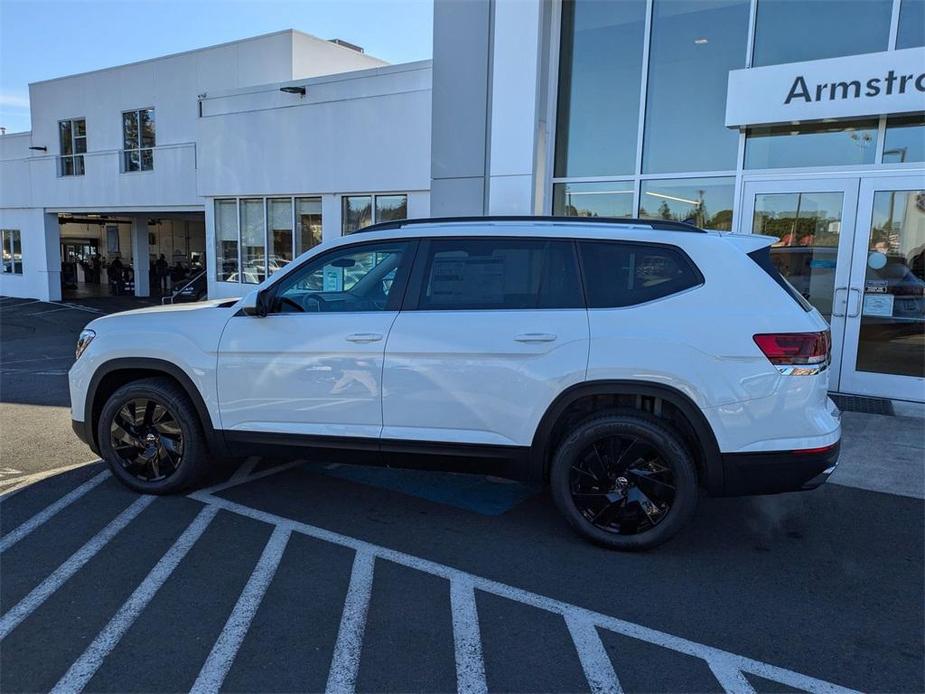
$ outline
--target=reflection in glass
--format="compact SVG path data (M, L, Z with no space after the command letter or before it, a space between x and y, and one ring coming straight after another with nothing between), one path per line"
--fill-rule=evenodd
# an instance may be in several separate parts
M919 377L925 377L925 190L906 190L902 191L878 191L874 194L873 211L869 241L856 367L860 371Z
M321 197L296 199L296 224L298 232L296 254L299 255L322 242L322 204Z
M646 0L623 0L619 2L601 2L597 0L567 0L563 3L561 37L555 166L555 176L598 176L634 173L635 165Z
M689 222L701 228L727 231L731 231L735 182L733 177L718 177L669 180L655 180L643 181L641 191L639 217Z
M925 113L916 115L888 118L886 125L883 158L883 163L896 163L919 162L925 161Z
M925 45L925 0L901 0L896 49L901 49L921 46Z
M399 220L403 220L407 218L407 195L402 194L400 195L376 195L376 204L375 219L376 223Z
M772 261L779 271L827 320L831 319L837 257L843 205L843 192L799 193L788 193L758 194L755 198L752 232L777 238L770 251Z
M758 66L813 60L889 50L888 46L893 0L853 0L849 3L832 0L758 0L753 65Z
M633 183L625 181L595 183L571 183L555 184L553 192L553 214L557 216L602 217L633 217Z
M349 234L372 223L372 197L368 195L362 196L344 196L342 199L342 233L345 235Z
M745 67L745 60L749 14L749 0L655 0L653 11L642 171L650 173L735 169L739 135L737 131L725 127L726 82L729 70Z
M825 122L809 124L751 128L747 132L745 159L745 168L750 169L836 165L861 165L874 163L878 124L876 120L835 123Z
M268 200L268 215L272 252L268 259L268 271L271 275L277 270L289 263L293 258L292 201L288 198Z
M217 247L216 252L216 272L218 281L238 281L238 245L237 222L237 209L236 200L215 200L215 234Z
M265 277L265 260L264 210L263 199L240 199L240 219L242 254L242 282L255 284L263 281Z

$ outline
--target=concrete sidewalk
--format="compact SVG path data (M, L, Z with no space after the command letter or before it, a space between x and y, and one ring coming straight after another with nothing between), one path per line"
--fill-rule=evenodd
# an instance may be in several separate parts
M842 412L843 435L839 465L828 482L863 489L894 494L925 500L925 418L914 408L897 409L901 416L888 416L850 412Z

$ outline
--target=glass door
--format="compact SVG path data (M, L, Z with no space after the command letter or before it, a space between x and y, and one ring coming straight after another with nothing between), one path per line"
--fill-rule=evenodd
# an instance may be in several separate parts
M776 238L771 249L771 258L777 268L832 326L833 357L830 388L837 391L839 384L842 345L845 335L847 315L857 309L861 302L860 292L849 290L849 283L859 180L854 179L813 179L753 180L745 181L741 232L768 235Z
M847 311L844 347L842 356L840 389L846 392L920 401L925 401L925 177L921 173L907 176L869 178L861 180L858 213L858 228L848 290L857 297Z

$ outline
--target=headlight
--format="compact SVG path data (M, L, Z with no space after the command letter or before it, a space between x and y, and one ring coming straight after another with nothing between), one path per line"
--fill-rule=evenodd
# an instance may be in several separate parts
M96 336L95 330L85 329L81 331L78 339L76 349L76 355L75 359L79 359L84 352Z

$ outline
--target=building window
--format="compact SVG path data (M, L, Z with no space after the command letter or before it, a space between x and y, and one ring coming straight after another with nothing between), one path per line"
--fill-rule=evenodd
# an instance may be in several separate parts
M84 156L86 152L87 140L85 119L71 119L59 121L59 141L60 145L59 168L59 176L67 176L84 175Z
M122 116L123 130L123 172L132 172L153 170L154 147L156 146L155 135L155 117L153 108L123 112Z
M643 152L643 173L664 173L688 171L715 171L736 169L739 133L724 126L728 71L744 67L749 19L749 0L655 0L653 8ZM683 111L683 118L679 118L679 109Z
M235 199L226 200L215 200L215 217L214 222L216 243L217 277L218 281L238 282L238 240L237 217L237 203Z
M555 154L555 177L607 176L633 173L635 168L646 5L645 0L626 0L619 2L601 2L597 0L569 0L563 4L559 74L559 86Z
M917 115L887 118L886 125L883 156L883 163L897 163L920 162L925 161L925 114L917 114Z
M893 0L856 0L846 3L829 0L758 0L753 65L758 66L813 60L884 51L888 49Z
M687 222L706 229L729 231L732 227L735 181L733 177L718 177L665 180L647 180L642 182L640 201L639 217Z
M320 197L312 198L297 198L295 202L296 206L296 223L297 233L296 256L301 254L322 242L322 202Z
M270 253L267 260L267 270L270 275L290 262L293 257L293 204L291 198L283 198L279 199L268 199L267 204L267 212Z
M22 259L21 236L20 230L5 229L0 232L0 242L2 242L2 274L23 274Z
M787 167L807 167L833 165L861 165L874 163L876 148L878 120L871 120L848 122L823 122L799 125L789 125L753 128L746 132L745 169L757 169Z
M398 220L407 218L407 195L403 194L381 195L374 195L351 195L342 197L342 234L346 235L375 223Z
M559 183L554 185L553 196L553 214L559 216L594 217L614 217L621 218L634 216L633 205L634 187L632 181L615 181L598 183Z
M925 0L901 0L896 49L901 49L925 46Z
M254 199L240 199L239 204L240 216L241 256L242 270L241 275L244 283L257 284L263 281L266 276L266 249L264 207L264 200L260 198Z

